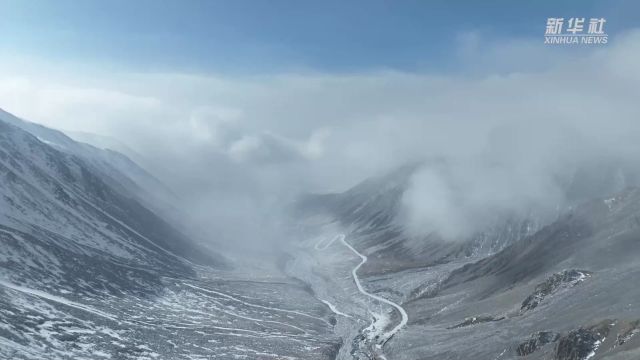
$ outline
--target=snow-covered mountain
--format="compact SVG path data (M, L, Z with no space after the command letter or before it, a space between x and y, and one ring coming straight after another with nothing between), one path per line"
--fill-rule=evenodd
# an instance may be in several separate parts
M542 220L532 214L528 218L514 215L506 217L492 226L477 232L468 238L454 241L442 238L438 233L429 231L417 236L405 231L406 224L401 219L403 212L402 197L410 185L411 177L423 166L443 166L442 162L425 164L421 162L403 166L383 176L369 179L341 194L304 195L295 205L295 213L299 216L317 216L321 214L328 217L330 221L336 221L350 232L356 242L370 253L384 252L384 257L379 257L384 264L370 264L371 271L376 268L385 269L391 268L398 269L424 266L449 261L463 257L477 257L495 253L506 246L535 232L541 225Z
M566 205L551 217L534 211L502 214L494 223L462 238L450 239L429 228L423 234L407 231L403 201L415 173L424 166L447 167L446 161L423 162L404 166L380 177L372 178L342 193L305 195L293 207L296 226L291 226L291 242L283 241L282 256L277 259L243 259L242 254L233 254L234 262L202 245L185 227L170 190L126 155L75 141L62 133L0 112L0 358L5 359L440 359L555 359L560 360L635 359L640 357L640 292L635 285L640 274L640 194L637 169L623 162L597 161L563 180Z
M0 224L20 233L41 238L55 238L47 242L78 254L100 259L107 255L125 263L135 261L137 265L144 264L155 270L166 269L181 272L189 271L186 260L213 265L223 265L222 259L205 255L182 234L143 205L139 200L146 190L124 172L119 170L125 161L106 152L73 141L62 134L42 128L38 129L39 137L11 124L1 122L0 149L3 181L0 214ZM34 255L48 253L45 243L39 248L30 247L26 242L16 242L21 248L11 250L17 254L23 253ZM41 271L49 274L58 272L51 263L43 268L34 267L22 270ZM94 268L88 264L76 264L76 266ZM63 273L60 279L70 278ZM87 280L100 278L91 275ZM51 284L58 288L62 284ZM128 169L136 169L131 164Z
M5 112L0 112L0 359L90 359L107 358L128 359L161 358L165 359L228 358L234 356L278 358L312 351L320 358L328 358L338 344L331 333L330 312L297 282L280 275L275 270L261 271L259 276L245 274L255 270L238 269L221 255L204 248L181 231L174 218L165 216L167 191L161 183L123 155L76 142L60 132L21 120Z
M569 204L554 217L537 216L534 211L527 216L507 216L492 226L463 239L449 241L432 232L418 237L408 235L399 219L402 215L401 199L409 185L411 177L422 164L406 166L381 177L368 180L341 194L305 195L296 205L294 211L305 234L296 254L306 260L295 263L292 272L309 283L317 293L323 292L336 309L354 318L339 318L346 341L340 355L360 359L383 357L397 359L551 359L566 360L603 359L636 359L640 353L640 312L637 307L640 291L633 285L640 274L637 257L640 252L640 190L633 186L637 181L636 170L611 161L607 166L585 167L566 182L565 191ZM380 341L380 336L402 322L401 312L369 294L392 301L406 311L409 321L390 339ZM349 285L357 277L364 291L359 294ZM336 234L344 234L346 243L333 240ZM361 254L359 266L354 250Z

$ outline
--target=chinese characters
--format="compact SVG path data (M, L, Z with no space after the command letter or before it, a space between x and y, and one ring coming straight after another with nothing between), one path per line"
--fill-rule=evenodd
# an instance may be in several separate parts
M546 23L545 34L545 44L606 44L608 41L608 36L604 30L606 19L602 18L590 18L585 30L585 25L586 19L583 17L572 17L565 20L565 18L548 18Z

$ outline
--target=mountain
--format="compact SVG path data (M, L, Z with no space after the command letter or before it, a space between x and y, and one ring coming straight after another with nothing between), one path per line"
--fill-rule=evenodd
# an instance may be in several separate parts
M119 152L119 146L116 150L109 147L98 147L82 142L75 141L63 132L21 119L0 109L0 119L7 123L17 127L35 136L37 139L63 153L74 155L103 173L108 175L121 186L129 189L129 196L136 197L137 201L165 216L171 216L173 220L178 220L180 216L172 204L176 202L176 196L173 191L125 154L131 153L137 156L136 152ZM83 139L89 137L84 135Z
M534 212L525 217L507 216L493 225L468 237L451 241L431 232L422 236L409 235L402 223L402 199L415 172L422 166L448 166L442 162L407 165L380 177L368 180L343 193L306 195L295 204L293 212L300 223L301 239L293 256L304 260L294 264L291 273L309 283L316 293L323 294L336 310L352 317L340 317L338 322L345 345L339 358L448 359L549 359L566 360L603 359L636 359L640 353L640 312L637 305L640 292L634 285L639 274L640 232L640 191L635 170L614 162L581 168L565 182L565 191L569 204L553 217L538 216Z
M640 186L637 167L628 162L596 159L559 179L566 203L551 216L537 211L500 212L492 223L466 236L449 238L430 228L421 233L407 230L404 198L418 172L426 167L446 171L450 164L440 159L410 164L367 180L342 193L304 195L293 205L291 233L271 251L279 257L252 257L245 253L217 254L215 234L194 238L199 232L188 227L174 193L135 162L118 152L78 142L61 133L0 112L0 359L353 359L503 359L606 360L638 359L640 355L640 290L635 286L640 275Z
M533 216L523 218L515 214L504 218L492 226L476 233L463 241L454 241L442 238L437 232L429 232L419 236L409 234L402 219L403 211L402 197L410 185L411 177L423 167L446 167L446 162L438 160L431 162L420 162L400 167L383 176L369 179L340 194L313 194L302 196L295 205L293 212L299 217L311 217L323 214L330 222L335 221L350 232L354 242L372 254L385 252L383 257L373 259L367 271L376 271L376 269L397 270L414 267L423 267L456 259L491 254L532 233L539 228L541 219Z
M303 284L281 275L275 268L233 263L190 238L172 218L165 216L167 194L161 183L122 154L76 142L60 132L21 120L5 112L0 112L0 359L139 359L148 358L185 359L211 357L228 358L234 356L279 358L312 351L321 359L329 358L338 344L331 333L331 317L325 305L314 299Z

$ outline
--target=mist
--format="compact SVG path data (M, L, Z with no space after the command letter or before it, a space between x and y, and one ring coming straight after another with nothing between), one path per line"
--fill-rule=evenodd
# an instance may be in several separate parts
M447 167L426 167L416 173L403 199L408 230L417 235L435 231L451 239L463 237L490 225L497 214L536 210L550 214L570 202L562 187L585 165L613 160L632 165L640 154L637 90L640 83L640 32L634 31L618 37L611 46L587 52L570 52L543 46L537 41L473 46L483 38L461 36L459 65L464 71L450 74L410 73L382 69L356 74L328 74L309 71L242 77L219 76L208 74L132 73L104 74L93 70L51 78L45 66L8 61L0 66L0 95L5 109L32 121L65 130L95 133L115 138L141 155L146 166L180 196L180 207L217 242L269 247L283 239L287 206L301 193L341 192L371 176L382 174L408 162L429 158L441 158Z

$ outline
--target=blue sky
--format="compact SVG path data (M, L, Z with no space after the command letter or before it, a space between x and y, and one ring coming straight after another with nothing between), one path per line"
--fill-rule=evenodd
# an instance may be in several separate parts
M456 68L455 50L462 33L477 32L493 42L523 38L542 41L546 17L606 17L608 22L606 30L611 35L636 25L640 4L633 1L479 1L304 1L263 0L217 1L198 0L184 1L149 0L73 1L0 0L0 56L25 56L51 62L98 63L135 71L164 71L218 73L266 73L305 70L342 73L375 69L392 69L404 71L442 71Z

